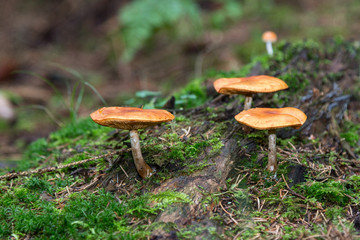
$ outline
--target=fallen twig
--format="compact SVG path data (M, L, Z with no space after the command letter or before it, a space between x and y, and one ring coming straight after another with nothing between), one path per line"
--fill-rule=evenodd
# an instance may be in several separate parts
M232 216L232 214L227 211L223 206L220 200L219 203L220 206L226 214L228 214L231 220L237 225L239 225L239 224Z
M304 200L307 200L305 199L307 198L302 195L297 193L291 189L285 179L284 175L282 173L282 177L287 189L287 192L288 190L291 194Z
M284 175L282 173L282 178L285 183L286 187L286 190L291 194L304 200L308 199L304 196L298 193L297 193L291 189L285 179ZM310 204L318 209L323 210L323 209L320 203L318 202L314 203L310 202Z
M101 155L75 162L63 165L61 165L53 167L48 167L39 169L31 170L20 172L10 173L0 176L0 180L7 179L11 179L22 176L27 176L33 174L39 174L48 172L57 171L66 168L81 165L85 163L97 160L103 158L118 154L124 152L130 151L132 149L120 149L122 150L113 151L106 154Z

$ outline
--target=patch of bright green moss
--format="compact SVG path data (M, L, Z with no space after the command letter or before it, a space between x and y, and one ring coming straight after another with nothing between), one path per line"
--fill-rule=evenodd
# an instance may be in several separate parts
M198 158L204 151L207 147L211 148L209 157L219 153L220 149L224 146L221 140L221 132L226 130L224 129L220 129L223 125L219 124L219 128L216 128L215 133L208 136L208 139L200 135L192 135L188 137L184 136L184 132L178 133L165 133L160 138L148 136L144 134L141 134L142 139L143 153L149 163L154 163L160 166L170 164L174 167L179 168L183 168L185 167L193 171L201 169L208 165L206 162L198 164ZM181 125L177 125L177 129L181 128ZM194 127L197 123L192 122ZM183 126L184 129L188 127ZM152 146L148 148L147 146Z
M346 121L343 127L343 132L339 135L343 138L351 145L349 146L355 147L359 146L360 136L360 124L356 124L352 122L348 121Z
M24 184L24 187L18 187L13 190L9 189L4 192L0 199L0 203L2 207L0 211L0 238L11 236L23 237L27 235L38 238L61 239L97 238L98 234L109 239L114 232L118 238L125 239L137 239L140 237L144 237L150 234L145 228L137 225L136 222L154 218L157 213L168 206L177 203L190 203L188 196L183 193L179 193L168 191L163 192L156 195L147 194L140 196L130 198L126 195L121 195L115 198L114 195L104 190L100 190L96 193L92 193L85 191L78 193L72 193L68 199L56 201L50 199L54 196L46 190L50 187L52 191L57 191L56 187L52 187L46 180L32 178ZM40 190L45 190L49 195L45 196Z
M204 79L205 78L197 78L199 79L195 79L190 82L182 89L177 93L176 92L175 97L176 101L175 102L177 107L182 107L189 108L201 105L201 104L205 103L208 98L206 94L206 91L204 83L203 85Z

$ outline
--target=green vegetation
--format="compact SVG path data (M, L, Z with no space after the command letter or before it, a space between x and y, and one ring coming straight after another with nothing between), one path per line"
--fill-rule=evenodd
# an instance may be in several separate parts
M360 137L360 125L350 121L346 121L348 122L345 122L342 133L340 133L340 136L346 140L350 145L350 146L355 148L355 151L357 154L360 153L360 143L359 145Z
M38 74L31 72L24 71L20 71L17 73L27 74L39 79L46 83L53 91L55 96L54 102L58 102L62 104L69 113L71 122L76 122L78 118L78 112L83 100L85 88L86 87L90 88L92 92L99 98L104 105L107 103L96 89L90 82L86 80L84 76L76 70L69 68L56 64L52 64L68 74L75 79L75 82L72 86L69 81L65 80L66 85L68 90L66 95L61 93L55 85L48 79ZM52 120L60 126L62 126L64 122L61 122L60 117L54 114L49 110L45 107L40 105L34 105L30 107L42 109Z
M195 79L189 83L175 95L176 103L177 107L182 107L189 108L199 106L206 102L209 99L206 95L204 83L205 78L198 78L200 79Z
M342 232L346 231L355 232L354 227L343 218L346 213L345 203L348 206L356 206L359 201L359 176L353 176L348 178L341 182L330 180L327 182L308 182L292 189L299 195L305 196L303 200L291 194L286 196L281 194L290 194L286 189L286 183L281 179L267 187L264 186L268 180L264 176L255 180L263 187L250 186L238 187L239 183L231 185L229 191L213 194L213 198L217 198L221 193L223 204L231 205L227 208L233 218L240 222L226 231L226 236L233 236L239 233L238 237L246 239L251 237L264 238L268 238L276 232L268 233L267 229L275 229L274 222L281 227L281 235L283 239L296 239L303 235L303 237L324 234L323 229L327 229L325 219L333 221L335 228ZM319 223L314 222L307 226L299 225L295 227L290 225L291 222L305 221L305 215L308 218L316 217L324 223L319 226ZM221 216L216 213L212 218L224 220L225 215ZM317 216L316 212L323 210L323 207L326 208L325 214ZM259 169L255 168L254 175L259 174ZM261 202L256 202L258 197ZM208 200L203 202L208 205ZM261 192L254 192L255 189ZM255 201L252 205L251 200Z
M56 199L56 193L62 192L61 190L70 183L58 178L49 178L45 181L34 177L25 179L23 186L15 189L3 189L5 192L0 201L2 207L0 211L0 236L10 236L21 238L27 236L25 235L46 237L52 239L87 238L91 239L106 238L137 239L147 236L156 225L145 227L137 224L154 218L158 212L171 204L178 203L191 203L186 195L169 191L163 192L155 195L147 194L135 197L130 197L126 195L116 196L102 189L94 193L86 191L76 193L72 193L64 197Z
M353 56L353 61L359 61L359 49L346 42L327 43L323 46L310 40L302 43L280 44L273 57L259 56L238 72L209 71L204 77L197 79L174 96L178 102L175 121L140 131L142 150L145 160L156 169L156 173L150 178L139 181L128 149L130 144L127 132L99 126L87 118L72 122L45 138L39 139L30 145L15 171L46 167L75 162L104 154L109 156L85 164L64 169L0 182L0 238L69 239L85 238L94 239L146 239L155 231L161 229L175 234L181 239L193 239L195 235L205 234L210 237L231 238L274 238L293 239L327 235L334 236L338 231L347 236L357 236L359 231L353 223L360 202L360 177L356 174L360 165L350 157L349 151L359 155L359 125L356 121L359 117L359 111L349 107L345 116L341 115L338 92L321 86L341 85L342 75L328 70L334 58L333 44L346 56ZM317 124L323 124L330 131L320 131L294 132L291 137L278 139L278 156L279 168L275 176L265 170L266 164L267 135L265 131L255 131L245 135L232 117L237 110L239 99L229 98L218 103L210 103L212 96L207 95L204 84L206 77L245 76L260 62L262 73L281 77L293 88L271 96L265 95L254 98L255 104L278 107L299 104L314 118L320 116ZM207 216L215 224L225 229L220 235L216 227L197 224L188 224L182 228L173 223L162 223L155 221L157 215L170 206L193 205L192 196L169 190L154 191L168 179L183 178L215 166L212 159L220 154L229 136L236 143L238 156L234 157L234 166L226 182L227 187L211 193L199 188L198 193L203 196L196 214ZM153 92L139 92L131 104L139 104L146 99L156 99L151 101L154 107L161 102L161 95ZM338 117L339 129L335 131L328 116ZM324 93L304 98L315 86ZM303 169L300 177L293 177L293 171L297 168ZM345 94L353 94L356 100L360 94L349 89ZM288 134L291 130L285 129L279 136ZM349 145L349 149L341 149L344 142ZM0 174L6 174L7 170L1 169ZM120 150L115 154L110 154L115 150ZM324 105L324 99L330 102Z
M151 222L161 210L172 204L179 203L191 203L185 194L168 191L155 194L148 193L144 194L138 189L134 189L130 198L126 193L114 195L103 189L89 192L86 187L89 183L89 177L72 175L68 170L46 174L12 180L11 186L5 181L0 182L2 193L0 220L0 236L12 236L21 238L27 236L48 237L53 239L84 238L106 238L137 239L147 237L155 228L162 227L157 223L147 225L143 223ZM35 167L48 166L53 166L61 163L65 164L82 160L105 153L110 149L125 149L129 145L128 132L100 126L94 123L89 117L65 126L58 131L54 132L46 139L39 139L30 145L16 171L20 171ZM176 116L181 120L174 123L176 132L170 134L170 129L164 133L158 130L162 137L150 136L147 130L141 130L141 136L144 156L150 164L155 164L159 167L155 176L146 180L153 184L159 183L175 174L189 174L212 164L207 163L207 159L218 153L223 145L218 134L208 134L207 139L200 136L192 136L185 132L189 125L189 119L181 114ZM103 171L108 172L109 164L105 159L97 159L96 164L96 171L90 175L95 176ZM200 161L196 161L207 147L210 153ZM132 164L130 153L124 153L121 158ZM136 176L136 171L131 166L124 166L126 172L132 172L132 176ZM68 186L75 186L85 189L78 192ZM190 127L195 128L201 125L200 122ZM142 183L137 184L133 182L137 188L141 188ZM90 163L83 166L87 168L94 165ZM117 172L121 171L118 167Z
M110 145L114 142L104 142L107 138L106 134L112 131L113 129L102 127L94 123L90 118L86 118L74 123L70 123L58 131L51 133L47 139L41 138L32 143L24 154L23 160L19 162L18 170L25 170L29 168L37 166L45 161L49 164L56 164L57 162L61 162L65 160L63 156L65 153L69 153L67 160L69 164L69 157L73 157L73 161L82 160L88 157L88 155L95 154L95 155L100 153L102 149L106 147L105 143ZM83 149L81 152L73 148ZM85 149L87 154L82 153ZM76 144L76 146L71 145L71 143Z
M125 61L130 61L139 49L160 30L167 30L173 37L189 39L193 38L195 32L200 33L206 23L203 21L202 13L199 8L196 1L192 0L136 0L124 7L119 14L119 20L121 27L120 31L123 43L125 47L121 57ZM217 3L223 5L220 9L211 13L209 17L210 26L216 28L220 28L224 26L227 21L237 19L241 14L240 4L236 1L232 0L216 0Z

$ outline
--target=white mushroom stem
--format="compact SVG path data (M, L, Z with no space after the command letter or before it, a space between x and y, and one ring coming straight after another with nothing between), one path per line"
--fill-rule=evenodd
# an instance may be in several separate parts
M245 95L244 110L249 110L251 108L252 100L252 95L247 95L246 97Z
M151 176L153 171L152 169L144 160L141 152L139 135L138 130L130 130L130 138L132 150L132 153L135 165L138 172L141 177L144 178Z
M252 94L248 95L246 95L245 98L244 106L244 110L249 110L251 108L252 102ZM244 125L242 128L244 133L246 134L250 133L250 128L248 126Z
M272 43L271 41L267 41L266 44L266 49L269 56L273 56L273 52Z
M267 170L271 172L277 171L276 170L277 166L276 151L276 131L274 130L269 130L269 148L268 161Z

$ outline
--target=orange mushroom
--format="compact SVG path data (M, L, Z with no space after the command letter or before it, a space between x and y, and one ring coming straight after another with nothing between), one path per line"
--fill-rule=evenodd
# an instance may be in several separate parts
M93 121L100 125L119 129L130 130L130 137L133 157L136 168L140 176L144 178L151 176L153 172L152 168L144 161L141 151L140 144L138 129L142 129L151 126L170 121L174 119L174 116L166 110L150 109L144 109L132 107L104 107L90 114Z
M276 129L281 128L288 127L299 128L306 122L307 116L300 110L295 108L289 107L284 108L280 108L276 109L268 108L256 108L244 111L243 111L234 117L240 123L253 128L260 130L269 130L269 149L268 162L267 169L271 172L275 171L277 167L276 154Z
M277 36L274 32L270 31L267 31L263 33L262 38L263 42L267 43L266 44L267 54L268 52L269 56L271 56L273 55L273 51L272 44L273 43L277 41Z
M241 78L225 78L217 79L214 83L214 87L216 91L222 94L238 94L245 95L244 111L245 110L251 109L252 97L254 93L265 93L274 92L288 88L288 85L283 81L277 78L265 75L260 75L258 76L253 76Z

